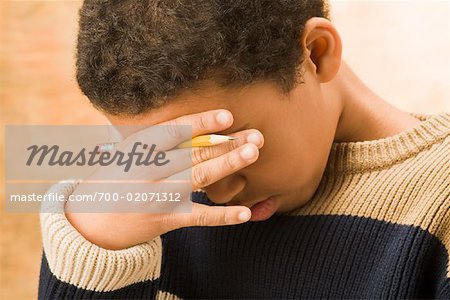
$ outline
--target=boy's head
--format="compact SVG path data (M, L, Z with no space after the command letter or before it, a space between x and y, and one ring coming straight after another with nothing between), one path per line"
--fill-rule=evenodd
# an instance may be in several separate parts
M257 128L264 136L265 143L255 163L205 188L210 198L215 202L251 205L276 194L280 212L291 210L308 200L317 187L325 166L338 121L337 108L327 90L338 71L341 59L341 45L339 36L328 19L328 8L325 0L177 0L170 1L132 0L126 1L85 1L80 12L80 27L77 52L77 79L82 90L94 105L106 114L113 124L152 125L184 115L223 107L233 113L234 123L229 129L219 133L228 134L244 128Z

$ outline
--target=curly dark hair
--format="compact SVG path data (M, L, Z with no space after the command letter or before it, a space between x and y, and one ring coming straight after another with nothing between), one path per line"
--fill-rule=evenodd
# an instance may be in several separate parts
M303 58L299 39L307 20L314 16L329 18L327 0L85 0L80 10L79 29L77 48L77 80L82 91L98 109L113 115L136 115L164 105L172 97L183 90L194 88L202 81L210 80L222 87L243 86L259 81L270 81L287 93L300 81L299 68Z

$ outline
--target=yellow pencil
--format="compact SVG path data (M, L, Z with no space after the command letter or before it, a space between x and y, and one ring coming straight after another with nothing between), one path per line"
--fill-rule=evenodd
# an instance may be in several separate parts
M195 137L189 141L184 142L178 145L176 148L202 147L217 145L228 141L238 139L237 137L228 136L224 135L209 134L207 135L203 135Z

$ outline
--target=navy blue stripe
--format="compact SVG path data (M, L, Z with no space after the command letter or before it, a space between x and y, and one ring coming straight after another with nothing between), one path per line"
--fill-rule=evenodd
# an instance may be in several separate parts
M163 235L163 259L161 289L186 298L429 298L450 297L448 293L450 282L446 277L448 258L444 245L434 236L418 227L402 225L354 216L275 216L264 222L251 222L235 226L219 227L193 227L180 229ZM204 198L195 202L206 203Z

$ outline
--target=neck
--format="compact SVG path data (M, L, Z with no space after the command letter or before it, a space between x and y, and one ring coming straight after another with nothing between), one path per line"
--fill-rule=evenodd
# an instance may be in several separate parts
M334 141L337 142L350 142L374 140L389 137L409 129L420 123L420 121L409 114L395 107L384 100L367 87L357 76L345 62L342 62L340 69L333 80L323 85L323 90L324 94L327 99L334 98L340 105L338 110L340 114Z

